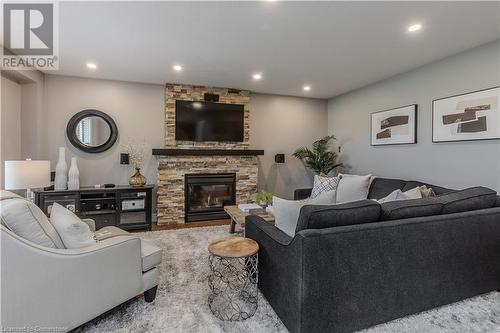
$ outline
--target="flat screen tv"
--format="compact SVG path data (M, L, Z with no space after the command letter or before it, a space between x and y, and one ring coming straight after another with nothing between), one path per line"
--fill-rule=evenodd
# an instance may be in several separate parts
M242 142L244 137L244 106L239 104L228 104L209 102L176 100L176 116L175 139L182 141L207 141L230 142Z

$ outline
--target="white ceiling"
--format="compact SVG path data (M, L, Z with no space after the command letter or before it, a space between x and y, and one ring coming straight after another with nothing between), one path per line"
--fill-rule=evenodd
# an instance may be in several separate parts
M60 38L60 69L56 74L161 84L173 82L248 89L256 92L325 98L340 94L499 38L500 34L500 2L276 2L60 2L59 34ZM423 28L419 33L411 34L406 31L407 26L415 22L422 22ZM251 78L253 72L262 72L263 79L257 83ZM88 61L96 62L98 69L92 72L85 67ZM181 64L185 69L179 73L172 70L173 64ZM305 83L311 85L311 91L305 92L301 89Z

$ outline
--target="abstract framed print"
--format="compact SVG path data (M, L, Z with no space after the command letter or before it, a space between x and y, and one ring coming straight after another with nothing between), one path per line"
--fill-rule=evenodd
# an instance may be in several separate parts
M433 116L432 135L432 141L436 143L441 142L466 141L487 140L500 139L500 112L499 108L500 96L500 87L495 87L477 91L433 100L432 109Z
M374 146L389 145L412 144L417 143L417 104L413 104L407 106L371 113L371 145Z

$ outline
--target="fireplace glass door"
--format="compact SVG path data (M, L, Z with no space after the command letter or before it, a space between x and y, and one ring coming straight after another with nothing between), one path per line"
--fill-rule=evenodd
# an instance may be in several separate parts
M235 173L222 174L218 174L187 174L185 181L185 202L186 222L206 220L224 219L229 217L224 211L224 206L235 204Z

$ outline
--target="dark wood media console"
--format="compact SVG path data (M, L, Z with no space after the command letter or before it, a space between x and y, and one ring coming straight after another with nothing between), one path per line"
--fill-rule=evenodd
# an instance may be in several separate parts
M50 215L50 210L53 203L56 202L71 210L81 218L91 218L96 222L96 230L106 226L116 226L125 230L131 230L144 229L151 230L152 214L152 193L153 185L147 185L143 187L117 186L113 188L104 188L84 187L77 190L47 191L35 190L35 203L43 210L45 214Z

